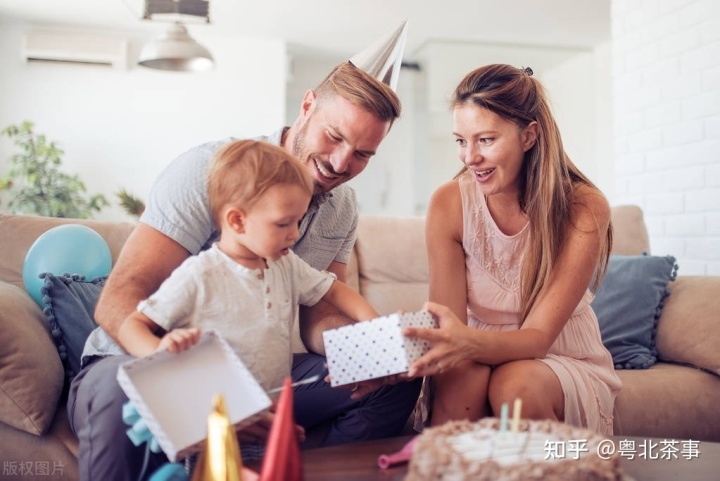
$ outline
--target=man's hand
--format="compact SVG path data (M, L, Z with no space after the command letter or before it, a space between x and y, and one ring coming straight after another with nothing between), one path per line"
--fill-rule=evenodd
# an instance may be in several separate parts
M264 445L267 441L275 416L276 405L274 403L269 411L263 414L261 418L257 422L238 431L238 441L243 444L249 444ZM295 424L295 428L299 442L303 442L305 439L305 431L303 427Z
M383 386L388 385L393 385L399 382L404 382L410 379L406 373L397 374L346 385L336 387L339 389L352 390L351 399L357 400L373 392ZM326 382L330 383L330 376L328 375L325 379Z

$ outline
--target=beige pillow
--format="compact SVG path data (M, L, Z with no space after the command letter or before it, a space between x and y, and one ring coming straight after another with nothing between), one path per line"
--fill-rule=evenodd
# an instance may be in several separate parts
M720 376L720 319L718 315L720 311L720 276L678 276L677 280L669 285L671 294L666 298L662 314L657 329L656 344L660 359L694 366L716 374Z
M57 350L47 329L42 311L23 289L0 281L0 421L18 429L37 435L44 434L49 428L54 416L64 383L64 372Z

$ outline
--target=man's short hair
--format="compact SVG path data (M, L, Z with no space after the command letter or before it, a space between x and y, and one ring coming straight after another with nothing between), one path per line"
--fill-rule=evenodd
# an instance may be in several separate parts
M324 97L335 94L341 96L352 103L361 107L375 115L381 120L393 122L401 114L401 103L395 92L387 85L375 79L349 62L343 62L335 67L331 73L325 78L315 90L318 98L321 102Z

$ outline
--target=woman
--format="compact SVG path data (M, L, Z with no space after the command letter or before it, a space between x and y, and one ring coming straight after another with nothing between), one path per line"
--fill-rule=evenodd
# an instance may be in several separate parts
M609 205L600 191L579 171L567 156L541 84L532 77L532 71L505 65L488 65L470 72L456 88L452 100L454 135L464 167L455 179L441 186L432 196L427 217L427 241L430 263L430 309L440 320L439 330L408 328L405 334L432 342L431 350L410 367L410 376L427 376L420 405L421 422L437 426L451 419L475 419L499 413L501 404L522 398L522 418L557 420L612 435L614 399L621 386L608 351L603 347L596 316L589 305L593 298L592 292L606 268L612 241Z

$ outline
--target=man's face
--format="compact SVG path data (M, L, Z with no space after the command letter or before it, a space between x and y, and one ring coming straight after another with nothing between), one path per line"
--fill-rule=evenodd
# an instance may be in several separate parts
M373 114L338 95L330 96L319 102L311 90L306 95L302 105L301 122L291 149L309 171L314 179L316 194L326 192L356 176L364 170L369 160L376 152L379 145L389 130L391 122L381 120Z

